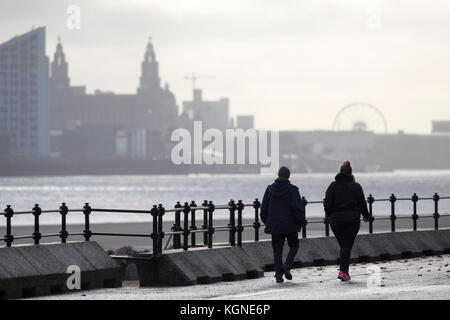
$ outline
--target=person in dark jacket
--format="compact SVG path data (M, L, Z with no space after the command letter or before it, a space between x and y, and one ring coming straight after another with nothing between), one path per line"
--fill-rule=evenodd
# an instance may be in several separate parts
M335 181L331 183L326 192L324 204L325 213L330 222L331 228L340 246L340 270L337 278L343 281L348 281L351 279L349 273L349 264L352 248L356 237L360 227L360 216L362 215L365 223L370 219L363 190L359 183L355 182L350 161L345 161L340 168L340 173L335 176Z
M289 182L290 173L289 169L285 167L281 167L278 173L278 177L273 184L268 186L263 197L260 215L261 219L265 225L265 233L271 234L274 255L275 277L278 283L283 282L283 275L285 275L286 279L291 280L293 275L290 272L294 259L299 247L298 233L305 222L305 209L298 188ZM285 262L283 265L282 256L284 244L286 238L289 246L289 251Z

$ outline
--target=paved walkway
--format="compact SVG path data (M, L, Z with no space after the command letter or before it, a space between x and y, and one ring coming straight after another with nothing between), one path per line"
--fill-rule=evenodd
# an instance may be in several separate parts
M264 278L233 282L224 282L207 285L199 285L187 287L163 288L148 288L126 287L115 289L103 289L72 293L56 296L44 297L40 299L185 299L255 299L259 300L268 299L450 299L450 255L449 255L374 263L364 263L352 265L350 271L353 280L348 283L342 283L336 278L337 272L336 266L302 268L293 270L293 281L287 281L282 284L276 284L273 277L273 273L266 273Z

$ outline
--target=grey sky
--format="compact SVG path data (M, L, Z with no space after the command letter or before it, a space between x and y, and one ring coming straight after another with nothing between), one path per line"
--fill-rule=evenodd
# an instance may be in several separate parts
M450 3L446 1L416 1L406 0L390 1L358 0L348 1L310 0L306 1L232 0L103 0L64 1L58 0L0 0L0 43L27 31L33 26L47 25L47 54L52 57L58 36L61 36L68 61L72 85L86 85L89 93L99 89L122 93L135 92L138 82L140 67L148 37L152 36L160 66L162 80L169 83L177 98L178 104L191 97L191 83L182 78L192 72L216 77L198 81L198 86L204 89L204 98L230 97L232 115L243 114L255 114L257 126L262 128L307 130L314 129L330 129L335 115L341 107L355 101L363 101L375 105L385 114L391 133L403 128L407 132L429 132L432 119L450 119ZM66 29L67 7L73 4L81 7L81 30Z

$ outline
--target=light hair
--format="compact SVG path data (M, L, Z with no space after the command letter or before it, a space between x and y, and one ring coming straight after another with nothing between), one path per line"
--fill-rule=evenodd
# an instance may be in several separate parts
M343 162L340 168L340 172L343 173L348 174L352 174L352 168L349 160L347 160Z

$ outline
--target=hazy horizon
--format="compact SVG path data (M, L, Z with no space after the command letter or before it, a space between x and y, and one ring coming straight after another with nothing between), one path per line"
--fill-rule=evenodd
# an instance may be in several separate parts
M180 108L182 101L191 99L191 82L183 78L193 73L215 77L199 80L197 86L203 89L205 99L230 98L230 115L253 114L257 128L289 130L331 129L334 117L341 108L352 102L368 102L381 110L387 119L389 132L404 130L408 133L430 133L432 120L449 120L450 44L446 40L450 34L450 3L443 1L320 1L270 1L266 0L230 1L171 0L157 1L134 0L124 1L103 1L7 0L0 3L0 42L4 42L35 27L46 25L47 35L46 53L52 60L59 35L62 39L72 85L85 85L90 94L97 89L119 93L135 93L138 85L141 65L149 35L153 40L163 85L168 82ZM81 30L69 30L66 26L68 5L78 5L81 9Z

